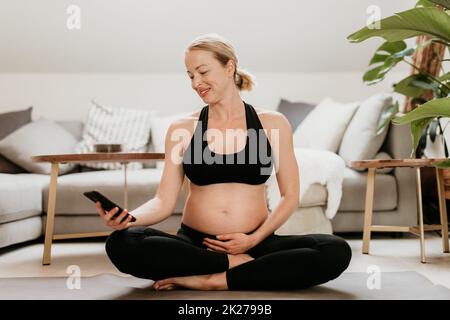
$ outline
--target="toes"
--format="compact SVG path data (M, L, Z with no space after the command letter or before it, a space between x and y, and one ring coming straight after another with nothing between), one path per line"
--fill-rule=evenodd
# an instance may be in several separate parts
M166 285L161 285L154 288L158 291L171 290L172 290L176 287L175 286L174 284L164 284Z
M172 290L176 287L175 286L174 284L171 284L164 286L159 289L161 290Z
M153 285L153 288L157 290L162 290L168 287L173 286L175 285L176 281L176 279L172 278L169 278L165 279L156 281Z

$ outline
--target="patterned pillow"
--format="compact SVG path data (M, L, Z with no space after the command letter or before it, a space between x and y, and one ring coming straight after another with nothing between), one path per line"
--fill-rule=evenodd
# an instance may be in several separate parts
M102 105L92 100L93 105L90 110L84 131L82 139L77 145L75 149L75 153L90 153L95 152L94 145L98 143L118 143L122 144L122 152L146 152L150 138L151 120L155 113L154 111L125 108L118 108ZM108 162L104 163L88 162L83 165L93 168L102 169L119 169L123 167L120 163ZM142 163L130 162L127 168L134 169L140 169L143 167Z
M167 132L172 122L185 117L195 112L194 110L190 112L182 112L171 115L165 116L156 116L152 118L151 139L152 140L151 145L154 152L163 153L165 152L165 140ZM156 168L160 169L164 169L164 161L156 161Z

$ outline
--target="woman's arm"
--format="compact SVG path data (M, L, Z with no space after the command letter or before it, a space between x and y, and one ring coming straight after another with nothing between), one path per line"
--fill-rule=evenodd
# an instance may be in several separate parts
M121 222L128 212L125 207L123 214L115 219L112 218L116 212L114 209L106 213L98 202L97 206L97 210L107 226L117 230L121 230L133 226L147 226L155 224L164 220L171 215L178 199L180 190L182 186L184 178L184 172L182 166L183 142L184 136L180 135L180 132L189 135L187 129L182 130L186 124L186 120L182 119L171 124L167 132L165 139L165 156L163 173L155 196L151 199L129 213L138 219L134 222L127 220Z
M270 116L271 118L270 130L278 130L279 138L271 140L272 152L274 158L276 175L281 195L281 199L276 208L275 207L267 220L255 231L251 234L255 246L273 232L283 225L299 204L299 192L300 188L299 181L299 171L294 151L292 127L286 117L280 113L276 112L271 112Z
M181 161L183 154L183 135L179 135L181 131L187 134L187 129L183 129L187 121L183 119L172 123L167 132L165 140L165 156L163 173L156 193L154 197L148 201L132 211L130 213L138 219L129 226L135 226L142 225L146 226L158 223L168 218L172 213L176 205L183 182L184 178L184 173Z

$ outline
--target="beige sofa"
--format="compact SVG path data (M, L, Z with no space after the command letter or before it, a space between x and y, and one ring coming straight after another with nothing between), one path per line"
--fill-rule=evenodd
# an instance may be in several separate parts
M278 230L278 234L324 233L363 232L367 171L360 172L348 167L345 167L341 201L338 211L332 221L326 218L324 212L326 206L327 190L325 186L320 184L313 184L306 192L305 197L286 223ZM375 185L372 223L384 225L407 225L411 226L417 224L417 216L415 172L412 168L398 168L389 173L377 173L375 177ZM391 124L388 133L380 151L385 151L394 158L408 158L411 150L411 138L409 126L396 126Z
M0 173L0 247L4 247L17 243L38 238L44 234L49 182L49 176L36 174L10 174ZM315 184L310 187L300 205L285 224L276 232L280 234L289 234L345 232L362 232L365 194L366 173L346 168L343 186L343 195L339 210L334 219L330 221L323 215L326 205L327 191L324 185ZM108 230L99 218L92 203L81 194L85 191L95 189L105 194L118 204L122 204L123 194L123 172L119 170L94 170L82 172L75 172L59 176L58 180L56 213L54 234L104 231ZM395 169L392 173L376 175L373 223L378 224L399 224L414 225L416 216L414 172L409 169ZM130 170L128 176L129 208L133 209L153 196L160 181L162 170L149 163L142 169L134 171ZM408 157L410 149L410 136L408 126L391 126L382 149L395 158ZM176 207L172 216L153 227L170 232L176 231L181 221L185 195L183 190L180 194ZM82 138L83 122L59 122L78 139Z

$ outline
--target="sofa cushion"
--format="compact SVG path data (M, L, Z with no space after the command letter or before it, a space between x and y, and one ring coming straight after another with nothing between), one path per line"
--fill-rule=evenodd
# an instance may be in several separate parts
M344 170L344 176L342 197L339 209L339 211L360 211L363 215L365 208L366 187L367 177L367 172L359 172L347 167ZM390 174L375 174L373 211L392 210L396 208L398 199L397 192L397 184L394 175Z
M8 173L12 174L19 173L26 173L27 171L21 167L15 164L6 158L4 156L0 155L0 173Z
M392 104L392 95L385 93L374 95L362 102L347 128L343 137L339 150L339 154L346 162L370 159L373 159L382 145L389 129L389 125L386 125L383 131L378 136L376 132L379 120L384 110ZM356 169L359 171L363 171L365 169Z
M8 112L0 114L0 140L24 125L32 121L31 120L32 106L24 110ZM0 155L0 173L22 173L27 171L10 161L6 158Z
M312 104L303 102L292 102L288 100L284 99L280 99L280 101L277 110L285 116L288 120L291 125L293 132L298 126L314 108L316 104Z
M66 130L55 122L42 118L38 120L27 124L12 133L0 141L0 153L13 162L31 172L41 174L50 174L52 166L48 163L40 163L32 162L31 157L35 155L61 154L72 153L77 142L73 136ZM74 164L61 164L59 172L61 174L67 173L74 168Z
M58 215L69 215L73 214L88 215L98 215L94 204L82 194L87 191L96 190L102 193L118 205L123 207L124 193L124 174L122 170L101 170L97 171L74 173L58 177L58 182L55 213ZM150 169L129 170L127 176L129 210L133 210L152 198L156 193L162 174L162 169ZM174 213L181 213L184 206L184 195L181 191L179 197L176 207L174 209ZM43 191L44 211L47 211L48 197L48 184Z
M330 98L325 98L312 110L300 124L294 132L293 137L293 142L295 147L309 148L316 149L327 150L333 152L337 152L343 136L350 121L359 105L359 102L349 103L340 103L335 101Z
M127 152L143 152L147 151L150 136L151 120L155 113L154 111L119 107L112 107L102 105L93 100L92 104L84 130L82 139L76 146L75 153L90 153L95 152L94 149L96 143L115 144L122 144L122 151ZM121 169L121 164L117 162L87 162L85 165L89 167L101 169ZM136 162L129 162L128 169L140 169L143 167L142 163Z
M325 186L319 183L312 183L306 191L303 197L302 201L300 201L299 206L301 208L321 206L325 205L327 201L328 192ZM266 193L268 209L272 212L278 204L281 198L277 181L274 174L272 174L266 183Z
M72 120L60 120L55 122L72 134L77 141L81 141L84 128L84 124L82 121Z
M43 224L41 216L34 216L14 221L0 224L0 248L1 248L18 243L36 239L42 235ZM23 257L26 259L29 257ZM19 261L17 265L20 265Z
M300 204L300 207L309 207L322 206L326 204L327 200L327 190L326 186L323 185L318 183L315 183L310 185L310 186L306 192Z
M156 116L151 119L151 144L154 152L163 153L165 152L165 138L168 130L171 124L175 121L182 118L186 117L195 112L194 111L190 112L182 112L167 116ZM159 160L156 164L156 168L162 169L164 166L164 162Z
M27 174L0 174L0 223L4 223L18 220L33 216L41 215L42 210L42 191L44 186L49 183L49 178L47 175L33 174L25 173Z
M18 111L14 111L0 114L0 140L26 124L31 122L32 107L26 108L28 109Z

